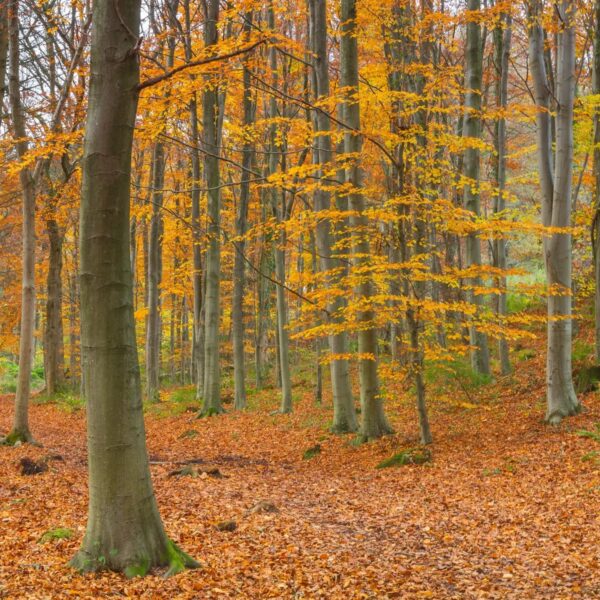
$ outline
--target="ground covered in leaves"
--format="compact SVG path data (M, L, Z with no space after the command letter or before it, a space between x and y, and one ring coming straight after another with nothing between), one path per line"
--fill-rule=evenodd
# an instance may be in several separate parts
M600 598L600 436L594 437L596 423L600 422L600 406L595 391L585 395L586 412L553 430L543 424L543 351L523 355L514 376L469 391L462 385L430 400L435 442L428 462L377 469L377 465L400 451L417 446L415 414L408 396L388 405L397 433L377 442L356 447L350 438L327 433L330 406L317 407L301 383L295 387L297 405L293 416L269 414L276 403L276 389L255 395L250 411L199 420L184 410L170 410L168 399L148 411L147 425L153 477L161 512L170 536L203 564L201 568L165 580L160 573L130 580L114 573L80 576L65 566L81 541L85 525L87 496L84 410L67 410L62 404L39 404L32 406L32 428L43 447L0 447L0 597L5 598L306 598ZM0 397L0 432L10 428L12 396ZM48 469L32 475L21 475L23 458L46 461Z

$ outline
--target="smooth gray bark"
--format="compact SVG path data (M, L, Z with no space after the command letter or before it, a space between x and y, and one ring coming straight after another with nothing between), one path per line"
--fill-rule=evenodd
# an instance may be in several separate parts
M285 230L281 229L278 234L274 247L275 274L278 283L276 289L277 325L278 357L278 370L281 386L281 395L280 412L285 414L292 412L292 395L289 356L288 307L284 286L286 278L285 259L285 253L286 237ZM278 142L278 127L275 122L270 126L269 137L269 147L268 170L269 174L275 174L278 170L280 146ZM273 213L279 223L283 223L288 218L284 191L273 185L271 189L271 201ZM273 77L272 86L276 89L280 83L277 71L277 49L272 46L269 50L269 66ZM269 115L270 119L276 119L278 115L277 99L273 95L269 102ZM268 10L268 26L275 31L275 19L272 1Z
M22 197L22 281L21 314L19 348L19 366L13 426L6 440L12 443L17 441L30 442L32 438L28 422L28 412L30 393L30 382L34 347L36 291L35 286L35 188L34 179L28 167L24 166L19 173ZM27 134L21 97L19 35L19 0L11 0L8 4L9 26L9 96L14 134L18 141L15 144L18 158L22 161L28 150Z
M529 33L529 60L534 83L535 100L538 108L537 121L539 170L542 192L542 220L544 225L559 228L569 228L571 223L571 185L573 165L573 112L575 88L575 33L574 28L575 6L565 0L556 6L559 30L556 93L556 160L552 158L552 131L549 113L551 94L544 58L544 36L540 20L540 3L534 0L531 4L531 23ZM582 409L574 389L572 374L572 312L570 291L572 282L571 233L553 233L544 237L543 243L548 292L547 382L547 403L546 420L552 424L558 424L564 417L578 413Z
M379 384L377 356L377 335L376 328L370 324L374 316L371 309L362 310L358 318L363 325L358 332L359 371L362 418L360 437L364 440L375 439L393 431L385 415ZM356 0L341 0L341 27L340 50L341 84L346 90L343 113L345 127L344 152L359 158L362 147L360 113L358 98L359 77L356 14ZM353 158L345 173L346 181L352 189L348 196L348 207L352 213L350 220L352 231L352 256L354 267L369 267L370 246L367 235L368 219L365 213L365 202L362 190L362 172L357 158ZM363 277L356 290L358 300L369 300L373 292L370 277Z
M163 143L159 141L155 143L152 158L153 162L152 173L152 209L147 253L148 259L147 264L148 268L147 279L148 290L147 295L147 302L148 312L146 322L146 387L147 399L151 402L157 402L159 397L160 350L161 336L160 292L159 290L161 275L160 265L162 252L160 236L162 223L162 212L165 163L165 151Z
M483 47L480 23L471 18L467 24L465 59L465 113L463 131L464 137L479 140L482 135L481 113L482 101L483 61ZM477 217L480 215L480 196L479 192L480 174L480 150L475 147L470 147L465 150L463 163L464 175L470 180L464 187L464 206ZM470 325L471 363L474 370L485 375L491 375L488 341L487 335L477 330L476 326ZM480 239L476 233L470 233L466 240L466 258L467 266L479 267L482 263ZM469 295L472 303L479 307L483 306L483 296L471 290ZM481 0L468 0L468 11L481 12ZM470 277L470 285L479 289L482 285L481 276Z
M62 312L62 263L63 235L55 218L51 218L46 223L49 245L48 269L47 278L46 319L44 334L44 369L47 394L51 395L57 392L64 383L64 358Z
M594 256L595 288L595 341L596 361L600 363L600 253L599 249L600 243L600 103L597 102L594 114L594 142L593 161L594 183L594 205L595 209L594 220L592 227L592 236ZM595 0L593 16L594 38L593 73L592 94L600 95L600 0Z
M4 98L8 88L6 79L7 73L9 39L8 2L2 2L0 5L0 123L2 123L4 116Z
M200 191L201 179L200 138L198 124L198 111L197 94L193 93L189 106L190 135L191 139L190 157L191 165L191 220L193 229L192 234L192 265L193 303L192 307L193 321L192 349L193 379L196 384L196 398L201 398L204 391L204 343L203 310L203 284L200 227ZM190 61L193 57L191 27L190 0L185 0L184 5L185 27L184 46L186 61Z
M140 20L140 0L97 0L94 5L88 113L82 165L83 173L80 227L82 344L87 404L89 483L89 509L87 529L81 548L70 564L81 571L109 569L142 576L153 566L168 566L171 573L197 564L180 550L167 537L159 514L151 482L145 438L140 375L137 355L133 303L133 283L129 247L129 230L131 151L137 104L139 76L137 45Z
M208 204L207 208L208 224L207 231L208 237L206 257L205 320L204 368L203 406L201 413L206 416L223 412L220 395L220 341L219 336L220 314L220 285L221 281L220 264L220 217L221 205L219 156L220 152L219 113L219 93L213 84L207 85L203 93L203 142L207 153L205 157L205 179L208 190ZM205 7L205 28L204 37L206 46L215 45L218 40L217 24L219 16L219 0L207 0Z
M494 58L496 73L496 82L495 91L497 108L505 112L508 105L508 77L512 32L512 16L503 14L494 32ZM505 190L506 184L506 119L503 113L496 119L494 137L495 155L495 175L497 190L497 195L494 200L494 213L502 213L506 208ZM507 268L507 244L504 238L494 240L493 248L494 266L503 270ZM501 337L498 341L498 350L502 375L508 375L511 371L508 343L505 337ZM502 292L497 295L496 311L501 318L507 316L507 297L506 292ZM503 290L506 286L506 276L499 276L496 284Z
M358 427L352 392L348 360L344 358L330 360L330 371L333 399L333 413L332 431L338 433L355 432ZM315 89L317 100L326 100L330 94L329 69L327 34L327 0L309 0L312 36L312 50L314 54ZM333 254L332 247L336 232L329 219L319 218L316 228L316 242L321 270L327 274L326 286L335 288L339 283L339 272L340 262ZM314 119L316 132L314 157L321 168L318 174L323 177L323 169L332 162L332 143L330 134L331 126L329 115L326 111L316 111ZM347 332L342 332L328 335L329 350L333 357L348 354ZM314 212L328 211L331 207L331 194L323 187L314 191ZM331 318L335 323L340 323L343 319L342 311L346 303L339 295L332 294L332 300L326 305Z
M246 376L244 342L245 334L244 317L245 269L244 255L246 243L244 238L247 228L247 219L250 196L250 175L253 158L253 142L245 141L243 147L241 180L239 201L236 217L236 235L238 239L235 245L234 252L233 284L231 318L232 318L233 364L234 372L234 408L239 409L244 409L247 403L246 394ZM243 73L243 124L247 129L254 123L255 115L255 104L252 97L251 76L246 60L244 60ZM244 15L244 33L247 37L251 33L253 16L251 11Z

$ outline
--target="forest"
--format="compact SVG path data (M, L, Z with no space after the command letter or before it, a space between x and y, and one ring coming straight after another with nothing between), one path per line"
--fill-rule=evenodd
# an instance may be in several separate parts
M600 284L600 0L0 0L0 598L365 599L600 598Z

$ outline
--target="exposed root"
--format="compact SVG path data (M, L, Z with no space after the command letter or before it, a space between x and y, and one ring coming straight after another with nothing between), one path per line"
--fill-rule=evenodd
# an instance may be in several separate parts
M10 433L0 440L0 442L4 445L14 446L26 443L35 444L35 442L31 433L28 429L24 430L19 430L13 429Z
M196 418L202 418L215 416L226 413L225 409L220 406L218 407L203 407L199 413L198 413Z
M167 540L166 548L161 558L153 562L149 556L144 555L128 560L118 557L118 552L111 551L113 555L104 556L99 549L93 554L84 549L80 549L70 561L68 565L81 573L97 572L107 570L124 573L129 578L142 577L148 574L152 568L168 567L164 577L169 577L181 572L188 568L192 569L202 566L198 562L182 550L171 540Z

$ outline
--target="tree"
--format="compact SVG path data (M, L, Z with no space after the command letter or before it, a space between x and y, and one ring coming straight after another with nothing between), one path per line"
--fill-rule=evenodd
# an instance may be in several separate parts
M235 245L234 255L232 304L232 328L234 383L234 405L236 409L244 409L246 405L246 380L244 338L244 312L243 307L244 301L245 273L245 237L247 230L247 221L251 190L250 177L253 160L253 143L246 139L243 146L239 203L236 216L236 233L238 240ZM252 97L250 70L246 56L243 66L243 124L247 129L254 124L256 107ZM249 11L243 15L244 23L243 31L245 36L249 36L251 32L253 23L253 12ZM250 135L245 129L245 136Z
M594 256L595 290L595 344L596 360L600 363L600 251L599 247L600 235L600 100L600 0L596 0L594 4L593 21L594 25L593 56L592 93L597 96L595 100L594 121L594 142L593 159L594 181L594 203L595 211L592 229L592 236Z
M501 14L493 33L494 41L494 59L496 74L495 94L497 107L501 110L500 115L496 120L494 133L495 159L495 175L497 190L497 194L494 200L494 212L500 214L506 209L505 191L506 185L506 154L507 150L506 137L506 119L505 114L508 104L508 77L512 28L512 18L510 14ZM493 252L494 266L504 271L507 266L507 245L504 237L494 240ZM500 361L502 375L510 373L511 368L507 341L505 337L500 337L498 344L498 352ZM499 316L504 317L507 313L507 296L505 292L497 294L497 304L496 309ZM506 277L500 277L498 282L501 289L506 287Z
M286 272L285 264L286 260L286 232L282 227L276 234L274 249L275 272L277 280L276 290L278 361L278 374L281 390L280 412L285 414L292 412L292 398L289 356L288 305L285 288ZM285 114L285 108L280 113L276 97L272 93L268 105L268 117L270 121L269 134L268 164L267 170L270 177L277 174L279 164L283 161L284 148L280 138L285 137L284 133L279 131L278 118L281 113ZM285 191L275 184L270 190L271 209L276 220L280 224L288 220L290 213L287 205ZM273 78L272 86L276 90L279 86L277 51L276 46L272 46L268 51L268 64ZM268 7L268 25L271 31L275 31L275 13L272 0L270 0ZM284 79L282 86L287 87Z
M351 385L348 360L344 356L348 354L347 331L329 334L328 339L331 356L330 371L334 409L332 431L339 433L353 432L358 428ZM312 50L314 54L315 90L317 100L325 100L330 96L329 66L327 40L327 0L309 0L312 35ZM336 232L329 219L318 217L316 228L316 242L321 270L328 276L330 287L335 287L339 279L335 274L340 268L340 260L333 255L332 244ZM316 110L314 119L317 136L315 140L315 160L320 167L319 176L323 177L332 160L331 119L325 110ZM317 213L331 210L331 197L327 189L319 188L314 193L314 209ZM341 313L346 303L340 295L332 295L332 299L327 308L332 319L338 323L342 320Z
M97 0L94 5L91 53L91 77L84 149L81 212L81 318L88 420L89 507L87 530L81 548L70 563L82 572L106 568L141 576L154 566L168 566L170 574L198 564L168 539L161 521L151 483L145 439L139 366L137 357L133 309L133 281L130 262L129 229L131 162L133 131L135 123L139 83L138 36L140 25L140 0L124 1Z
M541 23L541 3L537 0L530 2L529 58L534 85L535 100L537 107L537 135L539 171L542 194L542 221L544 226L563 230L549 232L544 236L543 245L548 291L548 326L546 379L547 395L546 421L557 425L564 417L578 413L581 407L575 392L572 377L572 316L571 307L572 261L571 234L568 229L571 223L571 193L573 166L573 112L575 88L575 4L565 1L556 4L558 40L556 91L556 155L553 155L550 111L552 93L544 58L544 33Z
M463 136L470 139L470 144L465 150L463 164L464 174L467 179L464 188L464 206L476 216L480 217L480 196L478 191L480 175L480 152L477 144L482 135L481 124L483 61L483 50L481 26L477 19L481 10L481 0L468 0L468 10L472 11L468 18L466 29L465 68L465 110ZM471 324L470 333L472 350L471 355L472 366L474 370L485 375L490 375L490 360L487 336ZM482 263L480 238L475 232L466 237L466 258L468 266L480 267ZM471 293L473 303L479 307L484 303L482 297L476 288L481 288L481 278L477 275L470 280L474 289Z
M8 57L9 39L9 26L8 11L9 3L4 1L0 7L0 124L2 123L4 116L4 98L6 91L6 77Z
M346 182L351 190L348 196L348 207L351 212L350 223L352 230L352 249L354 267L369 267L370 246L367 235L368 219L365 214L365 201L361 191L362 183L362 173L358 160L362 147L362 139L360 133L360 109L358 97L359 78L358 65L358 47L356 33L356 0L341 0L341 31L340 50L341 84L345 91L343 113L345 133L344 140L344 153L351 156L351 161L345 170ZM363 440L375 439L392 432L384 411L379 382L377 356L377 338L375 326L370 325L374 315L371 309L364 309L358 316L360 327L357 334L358 340L360 391L362 412L360 435ZM367 304L372 294L372 282L368 276L362 276L356 290L357 296Z
M221 204L220 175L220 134L219 95L216 82L207 77L206 86L203 92L203 138L205 153L205 177L208 195L208 245L206 255L204 374L204 385L202 414L211 415L223 412L220 396L220 354L219 345L221 261L220 256L221 252L220 245L221 232L220 221ZM204 40L207 47L215 45L218 41L217 25L219 16L219 0L208 0L205 4L205 23Z
M5 440L10 443L20 442L31 442L33 438L29 428L28 415L31 375L34 347L35 313L36 290L35 285L35 185L34 178L29 167L23 164L19 172L22 195L22 255L23 259L22 278L21 315L19 353L19 367L13 427ZM9 34L9 94L14 135L16 139L16 148L19 161L23 161L28 151L29 146L21 97L19 33L19 0L11 0L8 4Z

